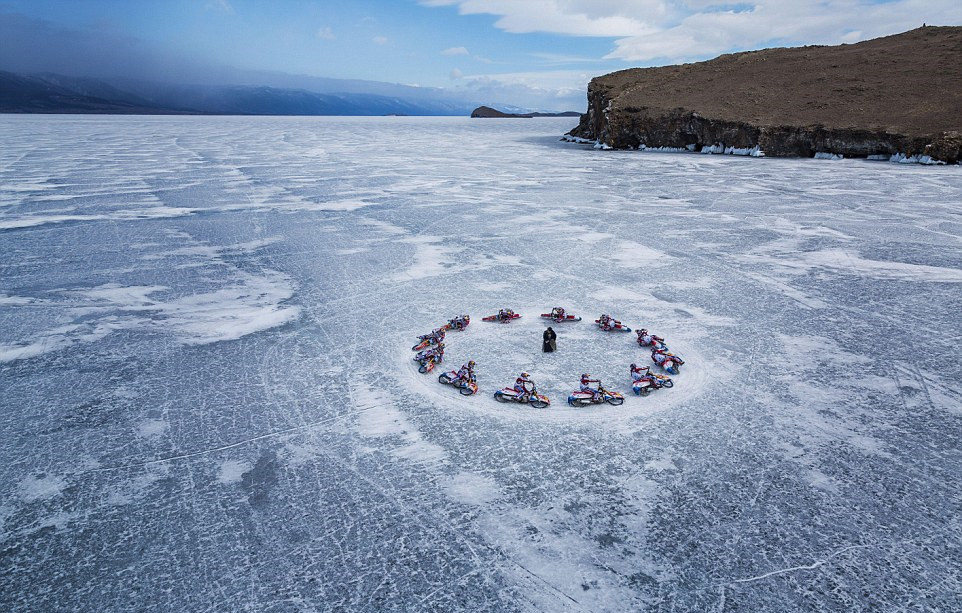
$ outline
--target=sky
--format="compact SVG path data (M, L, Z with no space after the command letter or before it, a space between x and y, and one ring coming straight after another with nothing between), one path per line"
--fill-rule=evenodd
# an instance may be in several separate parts
M0 0L0 69L22 72L56 72L78 76L134 76L165 80L218 83L240 79L238 71L261 71L343 79L361 79L443 89L529 108L585 110L587 83L592 77L627 68L706 60L723 53L779 46L852 43L928 25L962 25L962 3L958 0L758 0L746 2L716 2L712 0L41 0Z

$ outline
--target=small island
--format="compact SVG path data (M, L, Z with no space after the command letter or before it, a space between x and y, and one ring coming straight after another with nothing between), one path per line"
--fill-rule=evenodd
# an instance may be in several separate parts
M516 113L506 113L487 106L480 106L472 111L470 117L475 118L523 118L546 117L580 117L581 113L574 111L555 113L548 113L536 112L520 114Z

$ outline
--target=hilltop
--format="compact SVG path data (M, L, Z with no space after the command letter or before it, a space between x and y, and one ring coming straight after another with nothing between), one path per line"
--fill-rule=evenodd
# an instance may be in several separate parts
M950 162L959 161L962 148L962 27L929 27L849 45L779 48L725 55L706 62L654 68L623 70L593 79L588 87L588 109L571 136L598 141L613 148L650 147L675 147L749 150L758 147L768 156L813 156L818 152L854 156L905 154L931 157Z

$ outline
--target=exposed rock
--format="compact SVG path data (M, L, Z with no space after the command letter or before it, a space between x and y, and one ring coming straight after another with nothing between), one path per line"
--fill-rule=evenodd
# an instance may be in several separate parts
M722 56L706 62L656 68L624 70L593 79L588 88L588 109L570 135L614 148L667 147L701 150L705 148L751 150L757 146L767 156L812 156L821 152L853 157L888 155L926 156L953 164L962 158L962 27L924 27L904 33L851 45L770 49Z
M530 119L531 115L523 114L516 114L506 113L487 106L480 106L472 111L470 116L473 118L517 118L521 117Z
M506 113L487 106L481 106L472 111L471 118L522 118L545 117L577 117L582 114L572 111L556 113L552 113L536 112L520 114L516 113Z

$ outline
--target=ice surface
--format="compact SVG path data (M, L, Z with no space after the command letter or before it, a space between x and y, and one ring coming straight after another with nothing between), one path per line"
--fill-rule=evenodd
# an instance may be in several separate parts
M959 361L962 320L962 169L957 167L603 152L558 140L570 118L504 122L446 118L0 117L0 609L4 611L962 611L962 366ZM642 398L630 394L627 364L651 362L632 334L602 333L590 324L602 312L660 335L689 362L673 387ZM448 333L447 369L475 358L482 393L470 399L416 371L410 348L418 336L464 312L473 316L467 331ZM563 403L584 371L629 396L623 406L573 409ZM490 395L527 369L553 404L545 410L498 404ZM559 304L585 321L557 324L558 353L541 354L542 313ZM507 326L480 321L504 306L524 314Z

